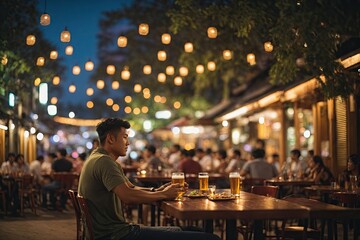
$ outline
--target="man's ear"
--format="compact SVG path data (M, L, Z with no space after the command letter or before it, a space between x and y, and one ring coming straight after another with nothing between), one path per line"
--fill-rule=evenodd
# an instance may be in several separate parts
M111 145L115 140L114 135L112 134L108 134L107 136L107 140Z

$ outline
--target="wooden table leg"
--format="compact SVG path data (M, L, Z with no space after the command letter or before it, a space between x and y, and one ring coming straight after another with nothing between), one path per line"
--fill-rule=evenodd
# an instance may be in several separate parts
M226 240L236 240L237 238L236 221L235 219L227 219L226 222Z
M209 233L213 233L213 220L204 220L203 223L203 227L205 232Z
M254 220L254 239L259 240L264 240L265 238L263 233L263 229L264 223L263 225L263 220Z

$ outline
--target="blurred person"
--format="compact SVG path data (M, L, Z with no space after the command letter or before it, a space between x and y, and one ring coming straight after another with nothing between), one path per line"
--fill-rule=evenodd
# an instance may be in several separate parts
M357 176L358 182L357 181L358 188L360 185L360 155L356 154L353 154L349 156L347 163L347 167L344 171L343 174L344 175L340 177L343 179L339 179L339 184L345 187L345 181L346 182L350 182L350 175ZM344 183L340 183L342 180Z
M174 171L177 171L179 166L180 161L180 157L181 151L180 153L181 148L179 144L173 144L170 149L170 153L168 161L169 164Z
M185 150L184 153L184 159L179 165L179 170L185 174L197 174L202 171L202 167L201 166L198 162L194 160L195 154L195 150L193 149L189 149L191 150Z
M213 172L218 173L224 173L226 168L228 165L227 153L226 150L222 149L220 149L220 150L216 152L215 157L219 162L216 167L215 165L213 171Z
M97 148L99 147L100 143L99 144L99 139L95 138L96 139L93 139L92 143L92 147L90 151L89 150L89 155Z
M269 158L269 163L273 165L274 165L278 172L280 172L281 169L280 164L280 159L279 154L275 153L274 152L271 156L270 160Z
M333 175L329 168L325 166L321 157L316 155L309 161L311 170L310 174L308 178L311 180L313 180L316 184L325 185L329 185L335 180Z
M16 156L15 153L8 153L8 155L5 161L5 162L2 163L1 168L1 169L4 174L8 174L15 173L18 171L18 165L16 161L15 160Z
M290 153L290 157L289 161L286 162L282 171L286 174L288 178L299 178L299 179L304 177L307 167L308 163L307 165L306 161L301 158L301 154L300 150L296 149L292 149Z
M29 166L30 172L34 177L34 180L38 186L40 186L44 183L44 179L41 172L41 166L44 161L44 159L43 155L39 155L35 160L31 162Z
M167 199L175 199L180 189L179 184L173 184L169 183L156 188L144 188L136 186L129 182L122 170L120 165L115 162L119 156L125 156L129 144L128 133L130 126L129 122L123 120L118 118L108 118L98 124L96 130L99 136L100 142L100 147L95 150L85 162L79 183L78 193L86 199L90 214L93 220L93 227L95 239L134 240L145 240L149 239L164 240L196 239L199 240L220 240L216 235L200 232L183 231L180 227L148 227L127 223L123 214L122 203L129 204L136 204L149 203Z
M241 170L243 166L246 162L245 160L241 158L241 151L238 149L233 149L231 159L229 163L225 169L225 173L231 173L229 172L239 171Z
M265 150L265 140L259 138L257 139L256 140L254 148L257 149L261 149Z
M162 160L158 157L156 155L156 147L153 145L147 145L145 148L144 154L144 158L145 162L141 165L141 168L147 170L151 172L156 172L158 171L161 172L163 168L164 170L165 165Z
M24 156L23 154L18 154L15 159L15 163L16 161L18 165L18 171L22 173L23 174L28 174L30 173L30 169L28 163L25 161Z
M278 176L278 172L274 165L273 165L269 163L264 159L265 155L265 150L263 149L253 149L251 153L253 159L245 163L240 173L241 176L245 176L248 175L252 178L269 179L273 178L277 176Z
M50 176L52 172L52 165L53 163L56 159L57 158L55 153L48 153L46 158L41 165L41 170L43 175L47 175Z
M84 152L85 153L80 153L78 157L77 158L73 160L72 165L73 171L79 174L81 173L84 162L86 158L86 153Z

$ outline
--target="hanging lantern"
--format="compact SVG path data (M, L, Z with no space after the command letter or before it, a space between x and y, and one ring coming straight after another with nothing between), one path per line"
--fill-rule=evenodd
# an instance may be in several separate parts
M166 75L163 73L159 73L157 78L158 82L164 83L166 80Z
M216 69L216 63L212 61L210 61L207 63L207 67L209 71L215 71Z
M40 78L36 78L34 81L34 86L39 86L41 82L41 79Z
M108 65L106 69L107 74L112 75L114 75L116 70L114 65Z
M114 102L113 99L109 98L106 100L106 105L111 106L115 103Z
M1 59L1 63L2 65L6 65L8 63L8 59L6 53Z
M54 76L53 79L53 85L59 85L60 83L60 77L58 76Z
M50 101L50 103L54 105L57 104L58 100L58 98L54 97L52 97Z
M43 57L38 57L37 60L36 65L39 66L44 66L45 62L45 58Z
M30 46L34 45L36 41L36 37L33 35L28 35L26 39L26 44Z
M86 103L87 108L91 109L92 108L94 107L94 103L91 101L87 101L87 105Z
M50 54L50 59L54 60L57 59L58 55L58 52L54 50L55 51L51 51Z
M193 44L189 42L187 43L185 43L184 48L185 52L189 53L193 52Z
M72 83L69 87L69 89L68 89L70 93L74 93L76 90L76 86L73 84Z
M117 112L118 111L120 110L120 106L118 104L114 104L112 107L113 111Z
M123 71L121 73L121 78L124 80L129 80L130 79L130 75L131 75L129 70L128 69L127 65L126 67L124 67Z
M267 52L272 52L273 51L273 47L272 43L268 41L269 42L265 42L264 45L264 50Z
M92 71L94 67L94 63L90 60L88 60L85 64L85 70L88 71Z
M148 75L151 74L152 70L151 66L149 65L145 65L143 68L143 73Z
M45 13L43 13L40 18L40 24L44 26L48 26L50 23L51 19L49 14Z
M223 52L223 56L224 60L231 60L232 58L232 52L229 50L224 50Z
M73 53L73 47L70 45L66 47L65 50L65 54L68 55L72 55Z
M183 77L188 75L188 71L189 72L187 67L181 67L180 66L179 71L180 76L184 76Z
M204 71L204 66L199 64L199 65L196 66L196 71L198 74L202 74Z
M118 81L114 80L112 83L112 89L115 90L119 89L120 84L119 83Z
M174 84L177 86L181 86L183 81L181 77L179 76L178 76L174 78Z
M141 92L142 88L143 87L139 84L135 84L134 87L134 92L138 92L136 93Z
M88 96L92 96L94 93L94 92L93 88L87 88L86 93Z
M129 106L128 106L124 108L124 112L128 114L130 114L132 112L132 108Z
M141 112L146 114L147 112L148 114L149 108L146 106L144 106L141 108Z
M247 55L247 62L251 65L255 65L256 64L255 55L252 53L248 54Z
M147 35L149 32L149 25L145 23L143 23L139 25L139 29L138 30L140 35Z
M161 39L163 44L170 44L171 40L171 35L167 33L166 33L162 34L162 35Z
M172 76L170 75L174 75L175 71L174 67L172 66L167 66L166 69L166 74Z
M181 105L180 101L175 101L173 105L175 109L179 109L181 106Z
M121 47L126 47L127 45L127 37L123 36L119 36L117 42L118 46Z
M216 38L217 36L217 29L214 27L209 27L207 30L208 37L211 38Z
M165 61L167 56L165 51L158 51L158 55L157 53L158 59L160 61Z
M127 104L128 103L132 102L132 97L130 96L125 96L124 100Z
M97 88L99 89L103 89L105 86L105 82L102 80L98 80L96 84Z
M70 42L71 36L70 32L68 31L66 27L65 28L61 33L61 34L60 38L61 42Z
M73 66L72 73L75 75L79 75L81 71L80 67L78 65L74 65L76 66Z

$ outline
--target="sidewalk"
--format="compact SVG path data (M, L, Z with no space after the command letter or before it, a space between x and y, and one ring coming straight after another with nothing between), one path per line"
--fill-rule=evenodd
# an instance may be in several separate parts
M54 239L61 240L76 239L76 225L75 214L71 207L67 212L51 211L42 211L41 209L37 209L37 215L35 215L28 209L26 209L24 217L13 217L5 216L0 214L0 239L13 240L20 240L24 239L29 240Z

